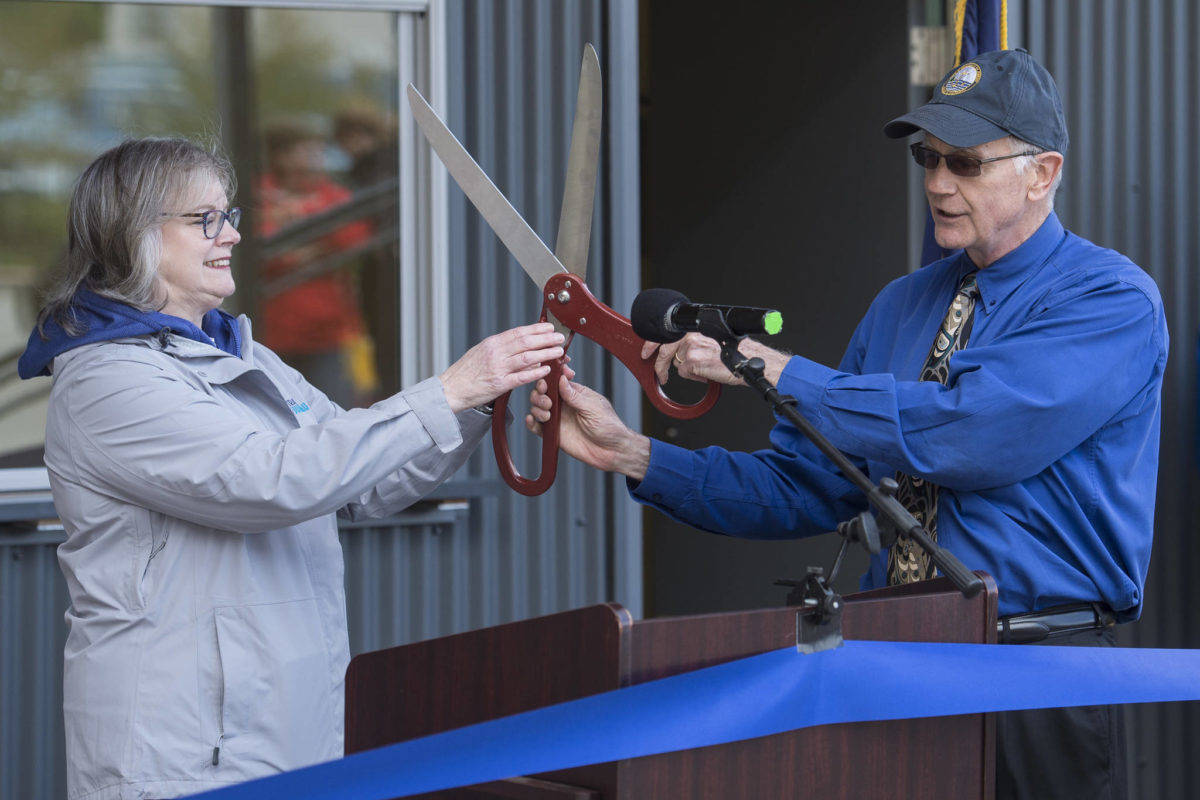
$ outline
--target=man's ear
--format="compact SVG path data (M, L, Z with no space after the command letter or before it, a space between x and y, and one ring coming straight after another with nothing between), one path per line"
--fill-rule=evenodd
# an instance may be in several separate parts
M1063 166L1064 158L1062 154L1055 151L1048 151L1034 156L1034 165L1033 175L1028 192L1029 200L1035 202L1042 200L1048 195Z

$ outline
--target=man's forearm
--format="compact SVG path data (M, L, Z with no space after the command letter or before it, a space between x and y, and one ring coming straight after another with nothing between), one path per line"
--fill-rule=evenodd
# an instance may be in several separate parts
M624 475L639 482L644 479L649 466L651 450L651 440L646 436L630 432L630 436L614 453L610 470ZM764 375L772 384L776 384L791 358L790 354L775 350L761 343L747 338L741 345L741 352L748 357L761 357L765 364Z
M780 376L791 358L791 354L774 349L753 339L745 339L739 347L744 356L762 358L765 364L764 375L771 384L777 385Z

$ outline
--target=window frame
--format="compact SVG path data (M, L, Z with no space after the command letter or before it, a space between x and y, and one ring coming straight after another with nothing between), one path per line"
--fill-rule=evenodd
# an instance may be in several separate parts
M396 265L399 275L399 295L395 299L400 321L399 366L401 387L410 386L424 377L440 373L451 363L451 336L449 326L449 217L447 172L432 158L408 109L405 87L412 82L444 116L448 104L446 0L47 0L51 2L81 2L104 5L132 5L226 7L275 9L392 12L398 45L397 64L398 159L400 178L398 206L399 259ZM0 467L0 493L11 483L3 478L11 469Z

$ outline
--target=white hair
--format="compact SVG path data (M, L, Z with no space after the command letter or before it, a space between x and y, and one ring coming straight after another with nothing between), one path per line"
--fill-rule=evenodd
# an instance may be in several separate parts
M1010 135L1008 138L1013 146L1013 152L1030 152L1034 154L1013 159L1017 169L1025 174L1036 168L1036 155L1051 151L1044 148ZM1064 169L1060 168L1052 183L1048 194L1049 206L1053 210L1056 195L1062 180Z

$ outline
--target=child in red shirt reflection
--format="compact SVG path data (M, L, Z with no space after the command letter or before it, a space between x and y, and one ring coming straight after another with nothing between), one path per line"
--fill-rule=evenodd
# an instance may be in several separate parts
M264 297L260 313L265 330L260 339L343 408L366 402L373 387L350 367L354 349L366 343L365 325L351 275L344 267L319 274ZM323 141L313 133L296 126L276 126L266 134L268 172L261 176L257 186L259 234L266 238L297 221L348 201L352 193L332 180L323 169ZM264 274L268 292L271 281L366 242L371 236L371 225L365 221L348 222L321 238L302 245L265 263Z

